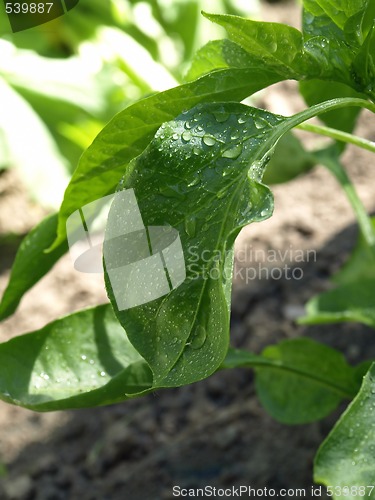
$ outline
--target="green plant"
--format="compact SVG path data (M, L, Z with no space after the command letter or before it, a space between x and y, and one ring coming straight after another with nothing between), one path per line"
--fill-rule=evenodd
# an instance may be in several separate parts
M375 366L365 362L356 367L350 366L339 352L304 337L267 347L261 355L229 348L229 322L233 243L243 225L270 218L273 208L272 192L261 180L268 164L267 182L288 180L318 162L326 166L341 184L358 218L360 239L348 263L335 277L336 288L311 300L305 322L359 321L374 327L374 222L367 214L339 159L347 142L375 152L375 144L351 134L361 107L375 113L375 68L373 56L375 45L375 4L369 0L304 0L303 33L286 25L253 21L234 16L205 14L208 19L225 27L230 39L210 42L198 51L189 70L186 83L136 102L114 117L84 153L66 191L61 210L38 225L21 243L0 308L2 320L14 312L23 294L41 278L67 249L66 218L88 203L123 189L134 188L145 225L156 226L168 224L178 229L189 271L188 248L195 246L198 255L207 250L212 255L208 262L198 260L200 275L188 274L182 285L164 297L125 311L118 310L107 272L107 290L111 303L60 319L31 334L20 336L0 345L0 396L4 401L40 411L103 405L125 400L161 388L180 386L201 380L218 370L241 366L255 368L258 396L271 415L283 422L297 425L327 416L342 400L353 400L319 450L315 465L315 479L332 487L350 486L345 498L356 498L359 486L368 487L363 496L375 498L373 456L375 433L371 410L375 405ZM294 116L284 117L237 102L272 84L287 79L300 81L300 92L310 107ZM332 144L318 151L306 152L291 131L295 126L333 139ZM298 150L300 159L285 169L281 148ZM304 123L316 115L325 123L324 127ZM112 224L117 213L109 211L108 226ZM343 490L333 490L333 497L338 498Z

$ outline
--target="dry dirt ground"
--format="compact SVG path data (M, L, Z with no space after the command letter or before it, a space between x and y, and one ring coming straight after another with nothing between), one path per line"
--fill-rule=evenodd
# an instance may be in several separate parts
M313 456L344 407L318 423L291 427L276 422L266 414L256 398L251 370L240 369L216 374L207 380L188 387L158 392L143 398L106 408L41 414L0 403L0 499L159 500L172 498L172 485L194 488L209 485L220 487L249 485L255 488L306 488L306 498L311 498ZM357 233L352 212L342 192L330 174L319 165L307 174L284 185L274 187L275 211L271 220L244 228L236 243L237 269L260 266L252 257L270 249L288 251L290 268L301 267L303 276L300 280L266 279L258 275L246 284L238 275L233 289L232 344L259 353L267 344L298 336L307 336L331 345L341 350L352 363L375 356L374 334L369 328L354 324L302 327L295 323L307 299L329 287L329 277L346 258L355 241ZM37 328L57 317L77 309L107 300L100 282L76 275L67 256L25 297L17 314L0 325L0 341ZM44 214L29 200L16 173L7 171L0 174L0 292L4 289L19 238ZM372 155L348 147L344 157L344 162L368 210L375 211L375 170ZM277 112L291 114L302 106L295 92L295 84L288 82L274 87L260 96L261 105ZM357 129L359 135L375 141L375 119L365 112ZM267 10L266 17L283 21L295 20L295 10L288 5ZM302 264L292 261L296 249L316 252L316 258ZM247 248L247 262L242 258Z

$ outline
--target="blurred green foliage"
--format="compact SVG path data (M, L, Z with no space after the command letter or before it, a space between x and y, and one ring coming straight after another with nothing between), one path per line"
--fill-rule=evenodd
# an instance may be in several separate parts
M0 170L11 166L19 169L23 180L33 197L47 207L58 208L65 188L81 154L112 116L129 104L146 95L172 87L180 83L195 50L210 39L221 37L221 28L201 18L201 10L252 16L257 14L257 0L105 0L80 0L79 4L65 15L40 26L13 34L4 9L0 8Z

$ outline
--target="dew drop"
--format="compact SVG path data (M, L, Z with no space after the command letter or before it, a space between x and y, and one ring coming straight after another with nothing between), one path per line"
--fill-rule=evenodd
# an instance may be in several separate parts
M190 215L185 218L185 224L184 222L185 228L185 230L188 236L192 238L195 236L196 232L196 220L195 216L191 215Z
M235 159L241 154L242 150L242 145L237 145L225 151L224 152L222 156L226 158Z
M190 340L190 344L189 344L192 349L198 349L202 347L206 341L207 335L206 329L201 325L198 325L193 332Z
M238 119L238 123L241 124L242 124L246 122L246 118L242 116L241 115Z
M81 355L81 359L84 360L88 359L87 358L87 356L85 355Z
M187 130L188 131L184 131L182 135L182 139L187 142L190 141L191 137L191 132Z
M206 135L203 137L203 141L205 145L209 146L213 146L216 142L216 141L213 137Z
M192 125L191 122L187 121L185 124L185 128L187 129L191 129Z
M277 51L278 46L276 42L272 42L268 44L268 48L271 53L273 53Z
M256 117L255 119L254 117L254 122L255 126L257 129L261 129L265 127L267 123L264 119L260 117Z
M199 148L195 147L193 149L193 154L197 156L199 156L201 152Z
M214 113L213 113L217 122L220 123L222 123L228 120L229 116L229 114L225 112L216 112Z
M218 199L224 198L227 194L228 192L227 188L222 188L224 189L219 190L216 195Z
M177 140L179 138L179 134L178 133L174 133L172 137L173 140Z

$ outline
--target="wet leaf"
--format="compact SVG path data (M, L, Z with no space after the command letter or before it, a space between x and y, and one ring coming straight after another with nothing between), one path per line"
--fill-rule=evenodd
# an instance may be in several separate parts
M230 296L233 261L233 243L241 228L246 224L268 218L272 212L272 194L261 181L265 167L279 138L294 126L322 111L344 105L340 100L316 107L288 118L280 117L259 109L233 103L200 105L180 115L174 120L163 125L143 154L130 164L120 184L120 189L134 189L144 226L170 226L179 232L186 263L187 277L183 284L169 294L143 305L120 311L109 278L106 273L108 291L112 304L133 345L149 364L154 374L154 385L172 386L190 383L206 377L215 371L223 360L228 349ZM112 251L119 256L127 254L125 247L111 248L111 233L116 234L126 222L126 214L116 202L116 197L109 214L104 252L105 262ZM206 332L204 340L194 349L194 338ZM117 274L117 282L125 288L121 274Z
M150 388L152 380L149 368L142 358L129 342L123 329L114 315L110 304L76 313L56 321L37 331L14 338L7 342L0 344L0 399L18 405L38 411L46 411L104 405L121 401L139 393L143 393Z
M144 99L130 106L116 116L101 132L83 155L66 191L59 215L58 237L55 242L54 246L62 242L66 237L66 220L72 213L86 204L106 195L113 193L129 162L144 150L162 123L172 119L184 110L192 107L200 102L225 101L225 100L238 101L267 86L280 80L281 76L264 68L252 69L239 69L231 68L212 73L190 83L165 91Z
M374 423L375 401L375 365L373 364L364 379L359 393L338 421L329 435L320 447L315 460L314 475L314 481L332 486L335 493L334 486L342 487L342 495L349 500L355 500L359 496L374 499L375 495L374 487L375 477L373 462L375 447L375 428ZM333 498L339 498L342 496L334 493Z

